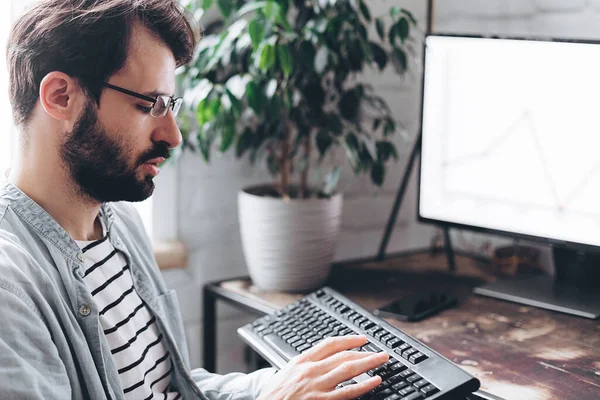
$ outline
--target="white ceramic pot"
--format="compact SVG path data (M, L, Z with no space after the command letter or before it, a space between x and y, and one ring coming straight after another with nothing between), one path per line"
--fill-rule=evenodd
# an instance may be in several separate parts
M241 238L245 257L253 283L261 289L291 292L305 292L321 286L329 274L340 227L343 201L342 195L338 194L328 199L296 199L284 200L280 198L261 196L271 186L257 186L240 190L238 198L238 206Z

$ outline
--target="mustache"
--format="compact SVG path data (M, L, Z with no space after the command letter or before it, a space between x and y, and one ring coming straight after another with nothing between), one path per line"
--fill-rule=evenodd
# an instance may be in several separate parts
M151 149L147 151L141 155L139 161L139 165L143 164L150 160L157 158L163 158L167 161L171 156L170 150L166 144L158 143Z

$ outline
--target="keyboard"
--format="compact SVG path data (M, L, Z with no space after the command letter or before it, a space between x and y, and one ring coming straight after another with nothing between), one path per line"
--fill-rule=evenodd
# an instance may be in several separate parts
M386 351L390 356L388 363L341 384L341 386L355 384L375 375L381 376L382 382L376 389L360 397L361 400L430 400L463 399L479 389L480 382L447 359L419 341L384 321L332 289L327 287L314 292L287 306L238 329L240 337L275 367L282 368L289 360L314 346L326 337L362 334L368 338L368 342L356 351Z

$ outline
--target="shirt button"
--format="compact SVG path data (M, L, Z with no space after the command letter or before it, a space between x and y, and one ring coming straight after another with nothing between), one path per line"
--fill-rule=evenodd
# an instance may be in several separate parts
M84 254L83 253L79 253L78 252L77 257L80 262L84 262L85 258Z
M85 304L80 307L79 312L82 316L88 316L91 312L91 310L89 306Z

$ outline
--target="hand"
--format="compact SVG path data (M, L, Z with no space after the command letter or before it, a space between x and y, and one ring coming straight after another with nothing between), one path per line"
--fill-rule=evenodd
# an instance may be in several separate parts
M349 351L349 350L364 345L368 339L362 335L350 335L352 336L334 337L326 339L311 349L295 357L273 377L263 390L259 400L296 400L300 399L339 400L353 399L365 394L378 386L381 382L381 377L375 376L362 382L336 389L337 385L388 362L389 356L385 351L380 353Z

